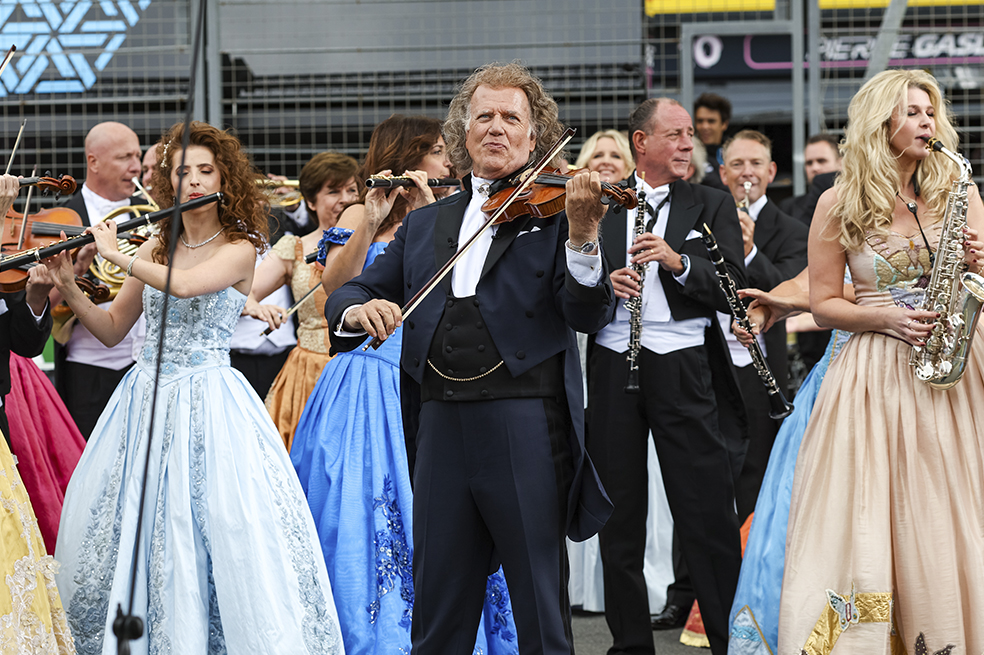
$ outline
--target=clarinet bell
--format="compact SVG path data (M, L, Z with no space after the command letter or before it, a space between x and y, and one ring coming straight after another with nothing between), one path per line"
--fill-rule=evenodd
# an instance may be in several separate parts
M790 415L794 409L794 405L788 402L780 390L776 389L774 393L770 392L769 399L771 407L769 415L771 419L778 420L782 419Z

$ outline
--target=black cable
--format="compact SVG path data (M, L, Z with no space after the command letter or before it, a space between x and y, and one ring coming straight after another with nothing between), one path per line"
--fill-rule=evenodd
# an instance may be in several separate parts
M185 116L183 128L181 163L178 168L178 186L175 192L175 202L171 225L171 235L163 300L154 384L149 419L147 446L132 559L131 579L127 614L123 615L122 608L118 603L117 616L113 624L113 631L118 640L117 655L130 655L129 641L143 637L143 623L141 619L133 615L133 608L137 575L139 551L148 481L148 476L161 370L164 348L167 312L175 249L180 234L181 222L180 200L183 183L185 160L190 139L190 125L194 99L199 56L207 3L201 0L196 24Z

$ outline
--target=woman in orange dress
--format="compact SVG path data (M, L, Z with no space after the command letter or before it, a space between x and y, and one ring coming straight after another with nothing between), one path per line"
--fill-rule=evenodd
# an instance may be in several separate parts
M320 228L302 237L288 234L278 240L271 252L258 266L244 314L266 321L275 329L280 327L287 319L284 309L273 305L260 305L256 300L264 298L283 285L289 283L294 301L299 301L312 289L317 289L297 309L299 323L297 331L298 345L291 352L267 394L265 404L289 451L298 420L325 365L330 360L327 324L323 311L327 296L321 286L321 269L315 263L305 263L305 256L316 250L323 231L334 227L343 211L358 199L360 185L356 175L358 164L353 158L336 152L324 152L316 155L304 166L299 177L299 189L304 198L310 216L316 220Z

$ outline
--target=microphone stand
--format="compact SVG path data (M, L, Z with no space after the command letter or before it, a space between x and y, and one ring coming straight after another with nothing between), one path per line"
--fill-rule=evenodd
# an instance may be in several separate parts
M172 213L170 247L168 255L168 271L165 284L159 337L157 347L157 356L154 385L150 410L147 446L140 497L130 576L131 578L127 611L124 615L122 606L118 604L116 616L112 626L113 632L117 639L117 655L130 655L130 642L142 637L144 633L143 619L133 614L139 554L148 481L149 464L151 460L152 444L165 339L166 320L176 244L180 235L181 223L180 203L176 202ZM182 153L176 198L180 199L183 184L185 163L190 137L190 127L203 29L207 2L200 2L195 32L188 92L183 128Z

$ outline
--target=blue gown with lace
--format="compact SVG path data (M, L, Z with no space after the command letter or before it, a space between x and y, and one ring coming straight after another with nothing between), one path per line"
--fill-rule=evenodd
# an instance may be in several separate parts
M229 343L246 298L233 288L193 298L169 300L165 339L136 575L134 613L145 620L145 636L130 645L134 655L169 653L186 655L230 653L344 654L329 580L312 518L279 435L263 404L242 375L229 366ZM147 286L142 295L148 327L147 343L137 363L123 378L98 422L67 489L56 551L62 567L57 579L79 654L110 655L118 651L111 628L118 602L127 607L157 355L158 334L162 323L164 293Z
M775 440L756 505L745 550L737 589L732 608L728 655L770 655L777 652L779 609L785 558L785 548L794 473L799 449L821 385L828 367L849 337L849 332L835 331L822 358L809 373L795 396L793 413L784 420Z
M290 454L316 523L335 596L342 633L348 655L409 654L413 602L412 559L412 498L399 392L402 327L397 329L378 349L363 352L361 348L338 354L326 365L299 420ZM506 584L500 571L489 578L484 613L475 650L476 655L507 655L519 652ZM386 243L374 242L367 251L366 267L385 249Z

